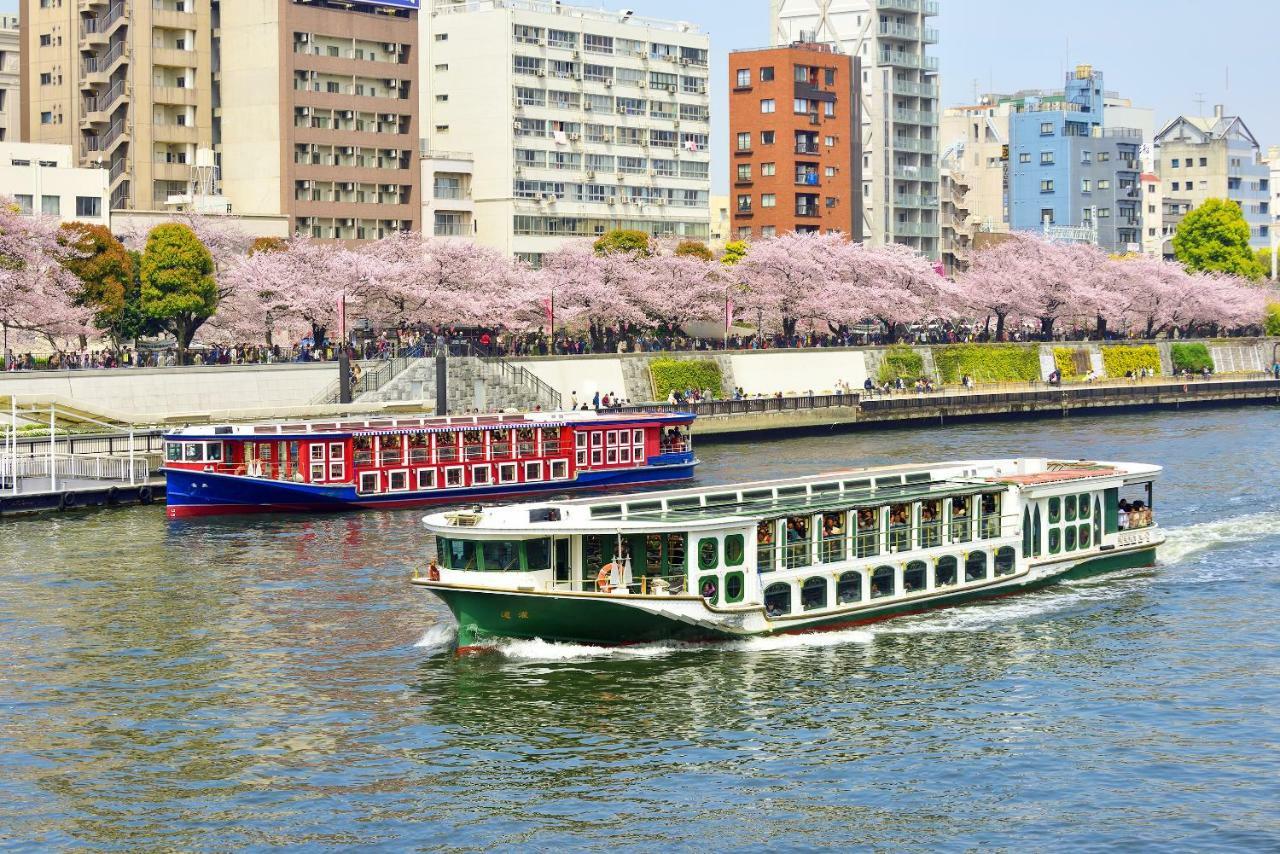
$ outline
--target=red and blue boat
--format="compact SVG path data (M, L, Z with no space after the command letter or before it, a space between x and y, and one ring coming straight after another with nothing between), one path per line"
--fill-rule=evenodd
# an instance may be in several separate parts
M508 415L402 418L378 417L317 422L187 427L165 435L168 518L263 512L303 512L466 504L498 498L509 499L691 479L697 464L691 445L692 414L664 412L620 413L574 411Z

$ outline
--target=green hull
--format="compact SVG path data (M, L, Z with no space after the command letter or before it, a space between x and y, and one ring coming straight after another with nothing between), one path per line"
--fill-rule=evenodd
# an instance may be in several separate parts
M1058 574L1022 585L982 587L919 601L898 603L827 616L817 620L776 620L765 631L743 634L692 625L643 611L620 600L591 597L431 586L431 590L453 611L459 625L458 640L459 648L471 647L484 640L504 638L529 639L597 645L619 645L669 641L692 642L714 642L752 636L840 630L892 618L1041 588L1065 579L1078 579L1123 569L1152 565L1155 561L1155 547L1096 556Z

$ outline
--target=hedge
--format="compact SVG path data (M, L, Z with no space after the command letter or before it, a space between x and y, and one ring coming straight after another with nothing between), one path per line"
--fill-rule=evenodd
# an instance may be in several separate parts
M1158 376L1161 372L1161 364L1158 349L1153 345L1139 345L1133 346L1117 345L1102 347L1102 355L1105 371L1108 376L1114 378L1124 377L1129 372L1136 376L1144 369L1150 369Z
M1038 380L1040 371L1037 347L1032 346L1004 345L952 345L933 348L934 361L941 380L945 383L957 384L966 373L978 382L1024 381L1029 382Z
M1080 379L1082 375L1077 372L1074 359L1076 351L1074 348L1059 348L1053 350L1055 366L1063 382Z
M1214 362L1206 346L1202 343L1174 343L1171 347L1171 360L1175 370L1189 371L1195 373L1200 373L1206 368L1214 371Z
M721 368L715 360L703 359L679 360L666 358L650 361L649 368L656 400L665 400L673 390L683 391L690 389L710 390L717 397L723 396Z
M908 346L899 345L885 349L878 371L878 378L881 383L892 382L899 378L912 382L922 377L924 373L923 357Z

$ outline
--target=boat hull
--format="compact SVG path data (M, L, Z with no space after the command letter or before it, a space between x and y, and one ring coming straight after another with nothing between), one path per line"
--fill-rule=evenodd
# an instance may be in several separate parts
M497 499L519 499L641 484L653 484L692 479L698 460L688 459L631 469L580 472L574 480L523 484L492 485L488 487L365 495L358 495L353 486L332 487L178 469L166 470L167 517L171 519L268 512L335 512L356 509L399 509L429 506L466 504Z
M1064 566L1061 570L1001 580L986 585L905 601L890 602L880 607L861 605L811 618L765 619L760 608L735 612L732 619L716 617L728 613L707 607L700 599L678 611L662 607L663 597L622 597L575 593L532 592L473 588L415 579L414 583L429 589L451 609L458 623L458 644L460 652L494 639L531 639L608 646L670 641L696 643L718 642L749 637L844 630L901 616L1030 591L1067 579L1083 578L1119 570L1154 565L1156 543L1137 548L1097 554Z

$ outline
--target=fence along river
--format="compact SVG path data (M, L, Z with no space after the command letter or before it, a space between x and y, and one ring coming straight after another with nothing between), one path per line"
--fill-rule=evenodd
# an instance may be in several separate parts
M1273 849L1280 845L1274 802L1280 685L1267 677L1280 651L1274 555L1280 535L1278 409L1257 407L867 432L701 446L703 483L813 473L841 466L1019 454L1147 460L1165 467L1154 501L1169 538L1159 566L847 632L698 647L645 646L609 651L531 641L504 645L498 654L464 661L451 657L448 614L405 584L426 545L415 513L373 513L316 518L272 517L167 524L159 507L7 520L0 527L0 643L8 721L0 751L0 822L7 839L42 847L212 847L327 844L564 847L694 847L713 837L721 847L879 845L887 848L1093 846Z

